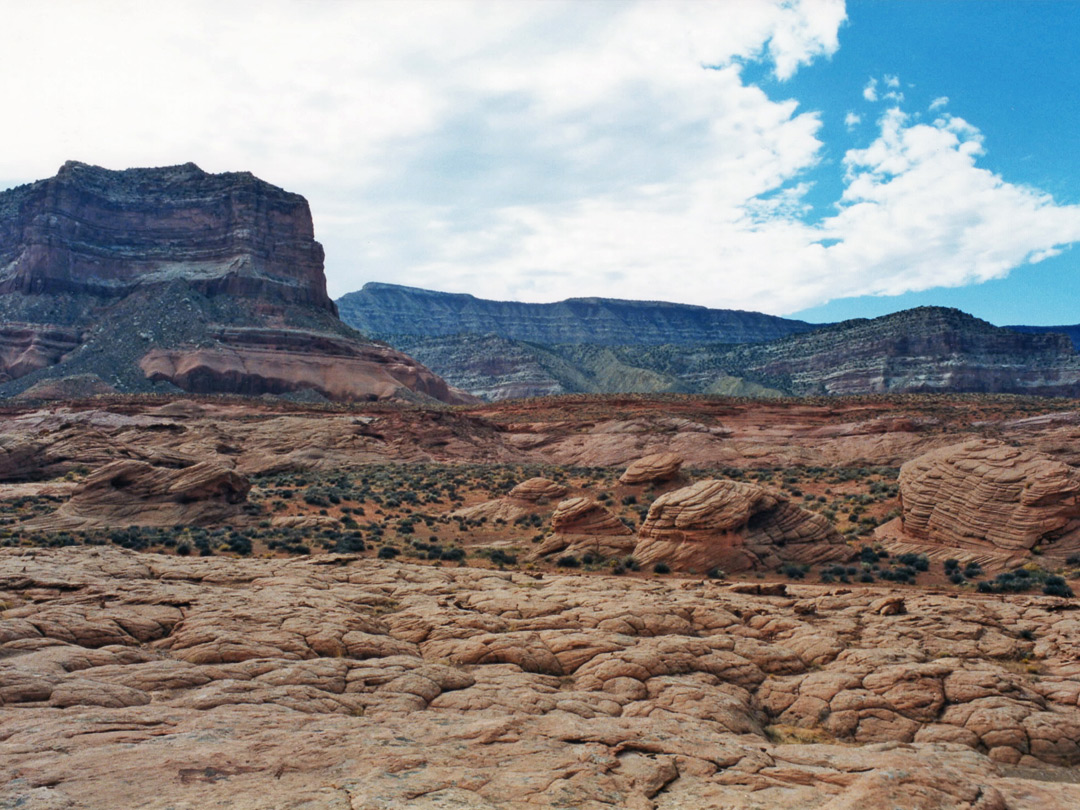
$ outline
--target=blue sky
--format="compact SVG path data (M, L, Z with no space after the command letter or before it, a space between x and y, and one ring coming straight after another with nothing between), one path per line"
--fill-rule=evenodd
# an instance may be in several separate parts
M68 158L115 168L195 162L210 172L245 170L308 197L325 254L329 289L336 297L374 280L533 302L594 295L757 310L821 321L876 315L919 304L954 305L997 323L1080 323L1080 67L1073 53L1080 38L1080 3L1069 0L750 0L607 2L421 0L315 3L292 0L197 0L157 5L125 0L0 1L9 40L0 54L0 108L19 111L16 125L0 129L0 188L49 176Z
M1051 194L1058 203L1080 204L1080 66L1074 47L1080 40L1080 3L1063 0L981 0L977 2L943 2L939 0L908 0L904 2L848 2L848 23L841 29L839 51L781 84L763 72L760 81L770 94L788 92L810 106L835 112L823 118L824 138L832 154L873 136L872 105L863 99L851 103L851 88L861 77L895 75L901 80L905 107L924 111L935 98L948 97L946 109L979 127L985 138L986 150L978 164L1013 182L1027 184ZM816 321L875 316L914 306L935 305L958 307L995 323L1072 324L1080 322L1080 245L1062 255L1012 270L1006 278L952 288L938 287L902 295L840 299L798 312L794 316ZM831 170L821 181L817 205L827 208L839 193L840 173ZM850 131L837 111L850 108L864 120Z

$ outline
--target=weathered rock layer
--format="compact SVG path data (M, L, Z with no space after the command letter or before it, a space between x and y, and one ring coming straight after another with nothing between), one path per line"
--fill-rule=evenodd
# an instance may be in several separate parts
M114 171L69 161L56 177L0 193L0 396L14 396L29 388L51 394L53 388L34 389L41 382L58 378L98 378L103 385L120 392L181 389L198 393L280 394L306 391L333 399L353 400L418 395L454 402L470 401L416 361L383 345L372 343L340 322L326 291L322 248L316 240L306 200L245 173L208 174L194 165Z
M0 806L62 810L223 806L246 809L454 807L520 810L539 807L628 808L647 810L704 807L828 810L877 807L1065 810L1080 805L1074 767L1080 761L1080 681L1077 619L1050 597L907 595L905 612L890 611L878 590L790 586L794 598L744 595L709 583L511 573L323 557L296 561L175 558L108 549L4 550L0 550L0 728ZM1036 673L1014 666L1023 658Z
M734 481L709 479L663 495L654 501L641 528L634 556L642 563L664 563L676 570L691 570L701 573L713 567L734 571L773 567L784 561L814 564L826 561L844 559L849 553L840 535L826 518L796 506L779 494L754 485Z
M979 439L934 450L904 464L899 475L903 532L907 537L948 548L986 551L1009 554L1030 552L1034 549L1061 556L1080 549L1080 474L1076 469L1032 450L1011 446L997 440Z

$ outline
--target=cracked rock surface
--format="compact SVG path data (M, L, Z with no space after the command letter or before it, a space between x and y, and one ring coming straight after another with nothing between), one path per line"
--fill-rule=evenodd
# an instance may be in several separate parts
M981 596L911 592L897 605L878 590L790 586L786 597L743 594L711 581L548 575L428 566L336 556L286 560L164 557L111 548L0 551L0 806L35 809L143 807L148 808L651 808L1066 808L1080 806L1080 624L1070 602L1046 596Z

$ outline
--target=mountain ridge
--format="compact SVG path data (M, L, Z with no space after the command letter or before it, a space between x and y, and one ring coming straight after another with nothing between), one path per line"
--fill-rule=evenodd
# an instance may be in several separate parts
M461 333L494 334L516 340L544 343L591 343L605 345L623 345L632 342L653 345L669 343L688 344L707 342L745 342L765 340L818 328L813 324L755 312L715 309L694 305L597 297L575 298L544 304L487 300L465 293L447 293L379 282L369 282L360 290L344 295L336 301L342 321L374 338L408 333L426 337L447 336Z
M515 305L499 310L470 295L441 293L385 284L367 284L361 292L370 310L386 299L396 303L382 312L369 313L367 322L403 331L377 333L378 337L421 360L456 386L489 400L566 393L691 393L760 396L926 392L1009 393L1074 396L1080 394L1080 359L1070 335L1038 327L1014 329L994 325L951 307L919 307L884 316L817 325L775 318L767 324L793 327L787 334L759 341L715 339L716 331L690 332L684 320L668 340L659 340L663 319L650 316L659 309L729 316L733 311L649 302L632 302L652 331L632 330L633 341L613 343L611 330L582 338L580 320L561 325L553 322L567 302L545 305ZM523 331L505 328L504 316L509 312L531 313L544 312L546 333L579 338L559 341L530 340L513 337ZM467 319L446 324L438 313L432 317L419 308L407 313L398 305L403 301L425 301L429 312L448 301L475 309ZM344 319L349 320L355 293L337 300ZM493 310L498 317L482 318Z

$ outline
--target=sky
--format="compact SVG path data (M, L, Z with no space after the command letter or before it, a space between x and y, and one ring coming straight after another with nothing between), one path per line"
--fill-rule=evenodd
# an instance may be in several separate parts
M549 301L585 296L671 301L829 321L874 316L925 303L958 307L997 324L1080 324L1080 65L1080 0L793 0L409 2L181 0L169 4L106 0L0 1L4 43L0 51L0 189L51 176L69 158L115 169L194 162L210 172L246 170L309 199L333 297L381 281L508 300Z

